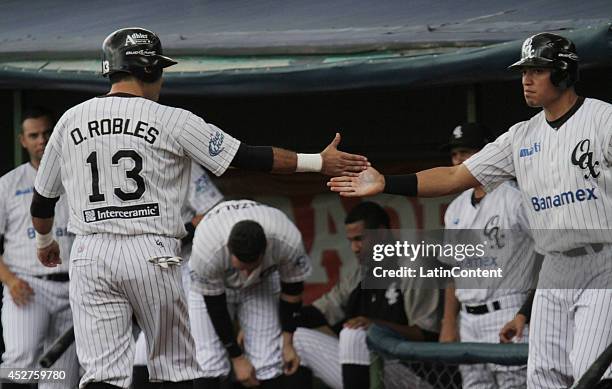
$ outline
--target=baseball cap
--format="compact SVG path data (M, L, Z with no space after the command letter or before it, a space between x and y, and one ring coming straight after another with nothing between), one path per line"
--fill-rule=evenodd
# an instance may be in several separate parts
M452 132L448 143L440 147L440 151L449 151L454 148L469 148L478 150L484 147L489 141L489 130L483 125L479 123L466 123L456 126Z

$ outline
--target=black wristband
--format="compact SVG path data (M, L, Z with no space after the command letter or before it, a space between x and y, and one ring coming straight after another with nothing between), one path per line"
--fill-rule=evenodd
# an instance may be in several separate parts
M535 295L535 289L531 290L530 290L528 295L525 301L519 310L518 313L524 315L526 318L527 325L530 321L532 307Z
M302 303L301 301L296 303L290 302L280 299L279 306L280 320L281 324L281 328L283 332L288 332L293 333L296 329L298 320L297 319Z
M48 198L41 195L34 189L30 211L31 216L43 219L45 219L53 217L55 212L55 206L60 197L52 198Z
M301 308L298 318L297 325L298 327L313 328L324 326L328 324L326 319L322 312L312 305L308 305Z
M186 245L192 242L192 241L194 237L195 229L196 227L191 223L193 222L189 222L184 225L187 232L187 235L182 238L181 241L182 245Z
M404 195L412 197L416 197L418 193L418 182L416 174L411 174L407 175L385 175L385 186L383 192L390 194Z
M273 150L271 146L251 146L241 143L230 165L242 169L254 171L271 172L273 167L274 159Z
M218 296L204 296L206 308L216 333L231 358L234 358L242 355L242 351L236 341L233 330L233 326L227 308L226 296L223 294Z

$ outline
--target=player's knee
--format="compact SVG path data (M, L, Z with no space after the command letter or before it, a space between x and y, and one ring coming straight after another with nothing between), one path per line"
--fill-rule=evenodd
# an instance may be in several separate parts
M363 329L357 329L345 328L340 331L339 338L340 346L342 349L343 345L353 345L359 343L365 343L366 339L366 331Z

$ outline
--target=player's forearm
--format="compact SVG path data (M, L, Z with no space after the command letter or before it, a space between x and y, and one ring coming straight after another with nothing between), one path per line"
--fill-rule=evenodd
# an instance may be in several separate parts
M457 320L457 315L460 308L460 304L456 297L455 292L455 288L454 284L450 284L445 290L444 303L443 324L448 325L456 326Z
M36 231L37 232L41 234L48 234L51 230L53 225L54 219L53 217L49 218L44 218L32 217L32 220L33 226Z
M15 278L15 274L11 271L5 263L3 258L0 254L0 280L4 285L8 284L11 280Z
M217 335L228 352L230 358L236 358L242 355L242 352L234 335L232 322L227 307L226 296L224 294L216 296L204 296L206 307L213 326Z
M281 327L283 334L283 340L285 340L285 333L289 336L288 340L292 340L293 333L297 327L299 313L302 306L302 300L303 282L291 283L287 283L281 282L281 291L279 303L279 312Z
M385 176L384 193L424 197L436 197L460 192L472 187L479 186L480 184L463 165L449 167L438 167L422 171L415 174L407 175Z

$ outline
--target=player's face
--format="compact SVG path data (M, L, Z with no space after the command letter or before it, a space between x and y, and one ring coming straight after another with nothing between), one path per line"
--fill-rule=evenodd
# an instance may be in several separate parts
M346 231L346 235L351 247L351 249L355 255L359 258L361 251L362 253L365 228L365 223L362 221L358 221L358 222L346 224L345 227Z
M51 129L51 124L49 119L45 117L41 117L37 118L29 118L24 121L22 125L22 132L20 136L21 145L28 151L31 160L40 161L41 159L49 137Z
M522 71L522 82L525 100L528 106L533 107L544 107L548 106L559 98L561 94L560 90L554 86L550 80L551 69L526 67Z
M461 164L477 152L478 150L470 148L453 148L451 151L451 159L453 166L456 166Z
M233 267L243 273L247 277L256 269L260 266L263 260L263 254L256 262L246 263L241 261L235 256L231 254L231 263Z

